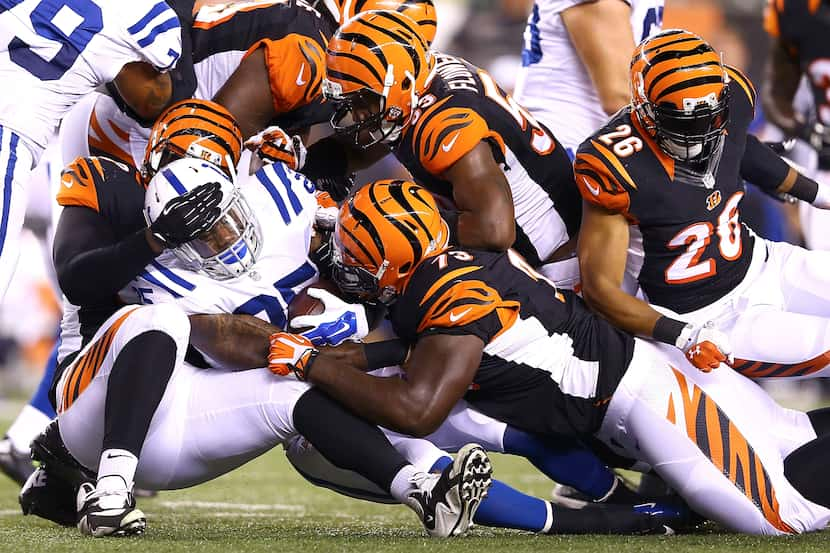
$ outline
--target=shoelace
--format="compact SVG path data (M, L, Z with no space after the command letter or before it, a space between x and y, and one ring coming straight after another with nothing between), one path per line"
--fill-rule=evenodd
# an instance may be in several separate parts
M423 492L429 501L431 498L431 493L435 483L440 477L440 473L434 473L418 472L409 477L409 481L417 490Z

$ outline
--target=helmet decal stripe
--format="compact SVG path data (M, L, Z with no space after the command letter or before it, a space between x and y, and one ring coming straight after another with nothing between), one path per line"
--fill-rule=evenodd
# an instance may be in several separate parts
M388 188L389 193L413 218L423 230L430 241L434 239L425 223L418 214L417 209L407 199L402 186L402 181L396 181L393 185ZM411 195L417 198L417 195L411 193Z
M647 89L647 95L651 96L657 83L666 77L674 74L680 70L676 68L673 68L657 76L652 80ZM720 67L720 61L710 61L683 68L684 72L688 70L697 69L714 66Z
M381 261L386 255L382 239L378 230L369 216L358 208L350 201L349 205L349 209L355 219L360 225L364 227L378 251L381 257Z
M371 74L377 79L378 83L383 83L384 79L372 64L360 57L351 53L341 52L335 52L329 51L327 55L337 58L344 58L352 60L366 67ZM372 86L352 75L348 74L332 69L331 68L328 72L331 77L358 83L370 88Z
M332 41L339 39L348 42L356 43L361 45L372 51L379 59L383 67L388 66L388 61L383 51L378 43L366 35L367 34L350 32L348 33L338 33L333 37Z
M161 172L167 180L171 185L176 192L180 195L187 193L187 190L175 174L169 169L165 169Z
M376 196L376 187L369 188L369 196L373 205L384 218L401 233L412 248L414 255L412 259L419 260L423 257L424 249L422 245L414 231L404 224L393 214L383 209Z
M381 259L377 259L363 244L348 228L340 227L343 231L350 239L365 255L374 265L379 267L382 263L383 259L382 260L383 255L381 253ZM344 246L346 253L356 260L360 257L348 248Z
M700 41L699 37L686 37L671 41L659 43L652 47L643 51L643 55L646 55L669 46L671 46L688 42ZM663 36L669 36L668 34ZM676 34L681 34L679 33L673 33Z

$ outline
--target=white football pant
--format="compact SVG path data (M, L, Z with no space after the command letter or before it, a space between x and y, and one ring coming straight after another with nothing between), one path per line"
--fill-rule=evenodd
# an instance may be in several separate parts
M0 169L2 176L2 194L0 198L0 302L4 297L14 273L20 253L20 235L25 215L27 200L26 185L36 161L35 156L19 136L12 129L0 125Z

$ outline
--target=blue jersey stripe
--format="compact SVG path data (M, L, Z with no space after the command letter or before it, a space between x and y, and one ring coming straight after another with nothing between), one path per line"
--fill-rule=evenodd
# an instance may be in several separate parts
M172 281L181 286L189 291L195 290L196 286L183 278L171 270L154 260L150 263L159 270L163 274Z
M271 165L274 170L281 181L285 186L291 204L295 214L299 215L302 210L302 205L299 199L292 189L290 180L287 175L284 169L284 165L281 163L275 163Z
M296 287L314 276L317 272L315 266L307 260L303 265L298 268L275 283L274 286L279 289Z
M178 28L180 26L178 18L174 15L173 17L161 23L154 28L152 30L147 36L137 42L139 47L144 48L153 43L158 35L171 29Z
M10 135L9 159L5 174L3 196L2 219L0 222L0 254L1 256L4 248L7 232L12 190L13 177L17 159L16 149L18 142L18 136L13 132L9 131ZM0 143L2 143L3 127L0 125Z
M145 270L141 272L139 276L148 282L156 285L170 293L174 298L179 298L183 297L183 296L164 284L156 278L151 275Z
M146 15L133 25L126 30L132 35L134 35L145 29L148 24L155 18L166 10L173 11L163 0L154 6Z
M169 169L166 169L162 171L163 176L169 181L171 185L178 194L182 195L188 192L187 190L175 174Z
M286 207L284 200L271 182L264 174L263 169L255 173L256 177L263 185L269 193L275 202L279 210L285 224L290 224L290 216Z

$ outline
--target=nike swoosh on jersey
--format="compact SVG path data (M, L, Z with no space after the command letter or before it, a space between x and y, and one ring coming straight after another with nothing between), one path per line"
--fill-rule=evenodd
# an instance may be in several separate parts
M442 144L442 150L445 152L449 152L452 148L460 135L460 131L456 131L455 136L449 142Z
M308 81L303 80L303 73L305 65L305 63L302 63L299 72L297 76L296 83L297 86L303 86Z
M450 322L456 322L472 310L472 308L468 308L463 311L462 312L457 314L453 312L452 311L449 315Z
M72 179L62 179L61 182L67 189L72 188L73 184L74 183L70 180Z
M586 186L593 196L599 196L600 192L600 188L597 186L598 187L591 186L591 185L588 180L584 177L582 177L582 179Z

